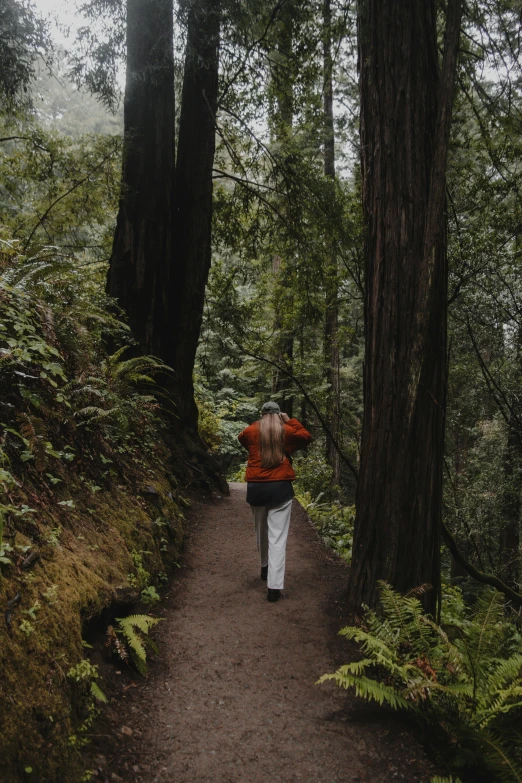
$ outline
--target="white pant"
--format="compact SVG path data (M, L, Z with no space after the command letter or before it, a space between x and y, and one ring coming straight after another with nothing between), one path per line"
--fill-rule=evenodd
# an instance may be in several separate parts
M262 567L268 565L267 587L273 589L283 589L284 583L286 548L290 519L292 503L291 499L276 507L256 506L251 506L253 512L258 550L260 554Z

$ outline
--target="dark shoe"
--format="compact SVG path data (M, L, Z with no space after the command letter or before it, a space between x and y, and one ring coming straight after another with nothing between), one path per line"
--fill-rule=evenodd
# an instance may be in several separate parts
M281 590L279 589L274 589L268 588L267 593L267 600L270 602L274 602L278 601L281 596Z
M267 581L268 566L262 566L261 569L261 577L260 577L263 581Z

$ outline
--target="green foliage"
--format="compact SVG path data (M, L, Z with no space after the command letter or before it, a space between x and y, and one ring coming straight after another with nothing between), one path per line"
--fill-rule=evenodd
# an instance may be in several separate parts
M146 604L152 605L157 603L161 601L161 596L157 593L156 589L153 585L149 585L149 586L143 589L140 594L141 596L141 600Z
M335 673L323 675L318 682L333 680L339 687L352 688L362 698L412 712L431 728L432 736L438 738L450 768L462 770L464 775L487 771L489 780L510 783L522 780L522 747L519 733L522 717L522 655L519 651L520 635L506 619L501 595L493 590L485 592L472 610L463 611L456 603L454 591L448 612L443 613L441 626L424 614L416 590L404 597L382 582L380 588L380 615L366 608L361 625L344 627L339 633L360 645L364 658L341 667Z
M116 618L117 627L109 626L107 633L107 645L116 652L123 661L131 659L140 674L146 675L147 671L146 661L147 659L146 646L157 652L156 645L149 636L149 630L161 620L145 615L132 615L125 618Z
M355 517L355 506L343 506L340 501L326 502L320 502L325 493L320 493L313 502L309 492L301 493L297 492L296 497L314 524L325 543L333 549L347 562L351 562L353 539L353 532Z
M18 485L16 464L21 462L46 475L53 486L63 482L63 472L74 459L78 449L83 451L82 458L100 463L101 478L111 475L114 452L142 467L146 453L153 454L157 447L159 397L163 393L154 379L170 370L155 357L123 356L130 346L124 344L110 356L103 352L103 340L110 336L117 342L127 341L128 328L115 318L103 289L106 267L96 262L81 262L73 256L63 257L50 247L31 259L19 254L17 242L5 239L0 246L0 368L0 380L3 390L2 424L3 432L0 442L0 488L5 493ZM12 503L4 504L4 513L19 513ZM94 492L101 489L99 480L87 482ZM58 501L59 505L74 507L74 501L66 498ZM87 441L96 446L92 452L84 451Z
M325 493L330 485L332 474L332 468L327 462L324 455L324 448L321 443L314 442L305 452L297 453L293 458L293 462L297 477L295 484L297 494L309 493L312 499L317 499Z
M27 94L29 85L35 73L35 63L39 55L44 55L50 44L47 34L45 23L36 13L32 4L15 0L3 0L0 10L0 103L8 105L12 109L21 105L27 104Z
M333 549L347 562L351 561L355 515L355 505L346 506L330 488L332 470L326 460L322 451L316 444L312 444L305 454L297 454L294 460L297 479L294 485L297 499L306 512L318 531L325 544Z
M95 700L106 703L107 698L99 686L96 681L100 676L97 665L92 665L88 659L83 659L74 666L69 669L67 673L68 677L77 683L88 682L90 692Z
M140 590L142 590L149 585L151 575L146 569L143 562L143 558L144 552L139 552L134 549L131 553L132 560L134 565L135 571L134 573L129 573L127 578L130 585Z
M119 188L121 141L120 136L84 136L74 139L42 127L33 119L2 118L0 113L0 135L10 140L0 144L0 162L4 174L0 189L0 197L3 208L3 224L13 238L19 242L21 252L33 256L51 245L56 255L62 253L66 256L75 251L84 255L84 262L94 259L103 260L109 256Z
M198 430L202 440L210 452L216 452L222 442L220 430L221 428L221 421L214 411L213 407L208 401L204 400L196 399L198 410Z
M247 425L246 418L254 418L258 406L247 396L238 392L238 383L243 389L249 385L244 382L241 373L225 368L219 373L219 382L206 385L200 377L196 375L195 393L199 414L199 432L208 449L226 460L236 458L244 452L237 440L237 435Z
M238 468L234 468L227 476L227 481L232 482L245 483L245 475L247 464L246 462Z
M461 783L463 782L459 779L461 778L454 778L453 776L445 777L436 776L432 778L431 777L430 783Z
M74 666L70 667L66 676L82 689L87 689L86 716L80 724L75 732L69 736L68 740L71 747L81 748L89 743L88 732L91 727L98 716L100 711L97 705L99 703L107 703L107 698L101 689L97 682L100 676L97 666L92 664L88 659L82 659Z

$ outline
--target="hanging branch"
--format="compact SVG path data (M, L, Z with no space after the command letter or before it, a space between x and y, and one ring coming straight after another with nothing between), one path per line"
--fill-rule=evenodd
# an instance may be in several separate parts
M507 599L519 606L522 606L522 595L503 583L500 579L493 574L484 573L480 571L465 558L458 549L455 540L445 524L441 520L441 528L444 541L455 561L466 570L469 575L478 582L490 585L505 595Z
M24 245L24 252L26 251L30 244L33 237L40 225L42 225L52 210L56 205L84 183L97 171L104 166L107 161L119 150L114 149L102 158L103 159L94 167L90 170L88 174L81 179L77 181L65 192L53 201L36 223Z
M508 428L513 431L518 442L522 447L522 423L519 417L503 391L492 375L485 363L478 346L469 320L469 315L466 315L466 322L467 331L478 361L483 376L489 391L493 398ZM518 425L513 427L513 421ZM509 415L505 412L507 407Z
M444 457L444 463L449 482L453 493L455 506L458 512L461 512L461 508L458 501L457 489L450 470L446 457ZM481 555L468 523L466 521L464 517L462 517L462 521L466 530L469 542L473 545L480 567L483 568Z
M0 138L0 143L3 143L11 141L18 140L30 141L36 148L42 150L43 152L50 153L49 149L48 149L37 142L36 140L29 136L20 136L16 135L12 136Z

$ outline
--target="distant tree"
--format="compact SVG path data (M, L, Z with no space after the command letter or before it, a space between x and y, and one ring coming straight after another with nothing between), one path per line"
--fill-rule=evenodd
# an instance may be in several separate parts
M28 102L29 96L29 85L34 75L36 59L40 55L45 55L49 50L50 46L45 23L36 13L31 4L14 0L3 0L0 4L0 103L12 108Z
M333 443L339 441L340 425L340 371L339 340L339 310L338 297L339 281L338 262L335 248L333 243L324 269L325 285L324 363L325 367L325 377L329 387L327 404L330 435L326 439L326 456L332 471L332 486L341 486L341 462L339 452ZM324 174L332 182L332 192L335 186L335 143L333 101L332 15L331 0L323 0L323 104L325 132L324 137Z
M272 141L276 154L284 158L292 138L294 107L293 42L296 10L295 0L288 0L281 6L273 32L273 47L270 53L270 69L269 100L270 107L269 124L271 129ZM292 418L294 393L292 379L289 374L293 371L295 326L293 315L294 297L291 260L282 256L278 250L272 258L272 266L274 286L274 328L275 334L274 357L276 364L272 374L272 394L279 399L281 410ZM285 206L281 203L280 207L284 212Z
M428 608L434 611L440 580L439 564L446 387L446 344L447 276L445 214L446 165L461 17L461 0L448 0L443 66L439 74L437 43L437 3L433 0L360 0L358 10L361 114L360 121L363 204L366 227L365 257L366 264L364 410L352 568L349 583L349 601L356 606L375 603L378 580L384 580L403 592L426 582L434 587L427 597Z

